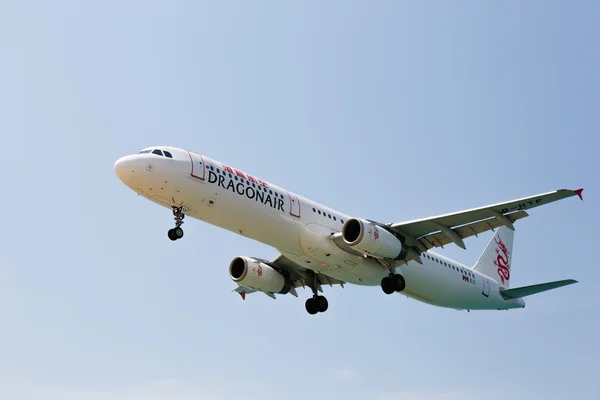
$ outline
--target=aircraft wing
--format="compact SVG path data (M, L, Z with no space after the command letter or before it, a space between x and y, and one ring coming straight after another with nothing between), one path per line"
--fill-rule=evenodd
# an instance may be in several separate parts
M473 209L413 221L389 224L384 226L404 237L408 246L419 252L423 252L434 247L442 247L447 244L454 243L462 248L466 248L462 239L488 231L504 225L514 230L513 223L517 220L528 216L526 210L540 206L569 197L577 195L582 200L582 189L573 190L563 189L533 196Z
M257 258L256 259L276 269L284 270L289 273L290 280L292 281L292 288L289 293L297 297L296 287L311 287L316 283L318 292L323 292L322 285L327 285L331 286L336 285L343 287L346 282L319 273L315 273L298 264L285 256L280 255L271 261ZM258 291L244 286L239 286L233 290L241 295L244 300L247 294L257 292ZM276 298L274 293L266 292L262 292L274 299Z

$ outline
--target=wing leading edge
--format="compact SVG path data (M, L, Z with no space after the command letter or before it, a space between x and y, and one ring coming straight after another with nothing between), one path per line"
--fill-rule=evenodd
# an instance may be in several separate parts
M528 216L526 210L577 195L582 200L582 189L572 190L560 189L555 191L478 208L412 221L382 225L405 238L407 245L412 247L420 253L434 247L442 247L447 244L454 243L462 248L466 248L462 239L488 231L493 230L503 225L514 230L514 222Z

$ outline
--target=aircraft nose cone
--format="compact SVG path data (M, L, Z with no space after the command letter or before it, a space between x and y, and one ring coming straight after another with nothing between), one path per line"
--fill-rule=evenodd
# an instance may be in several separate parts
M115 162L114 167L115 172L119 179L125 183L131 180L136 171L136 166L137 162L135 156L126 156L119 159Z

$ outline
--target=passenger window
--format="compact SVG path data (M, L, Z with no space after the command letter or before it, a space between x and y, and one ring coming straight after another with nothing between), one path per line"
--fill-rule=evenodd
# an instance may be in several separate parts
M337 221L335 216L333 216L334 221Z
M321 215L321 211L319 210L318 209L318 214Z
M173 158L170 152L166 151L164 151L164 155L169 158Z
M152 153L160 156L164 156L163 155L161 151L162 150L156 149L152 151Z
M221 169L217 168L217 173L220 174L220 170Z
M341 221L342 225L344 222L342 219Z

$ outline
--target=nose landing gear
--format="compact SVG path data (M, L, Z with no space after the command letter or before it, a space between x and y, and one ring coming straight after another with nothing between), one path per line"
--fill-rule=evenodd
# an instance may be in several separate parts
M177 207L173 206L173 213L175 221L175 228L170 229L168 232L168 236L170 240L174 241L180 239L184 236L184 232L181 226L185 217L185 213L187 212L187 208L183 207Z

